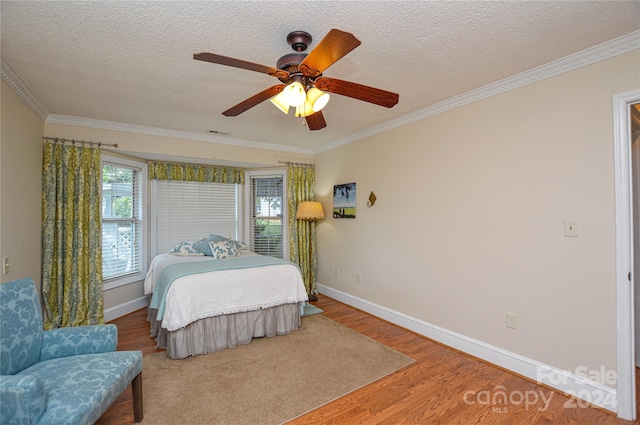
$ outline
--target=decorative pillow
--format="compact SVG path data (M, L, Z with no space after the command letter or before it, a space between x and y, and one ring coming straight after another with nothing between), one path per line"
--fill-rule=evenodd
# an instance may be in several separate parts
M206 255L195 246L201 241L184 241L176 245L173 249L169 251L169 254L179 255L186 256L201 256Z
M202 239L196 243L195 248L207 256L214 256L211 250L210 243L213 242L227 241L230 239L215 234L211 234L207 237Z
M237 249L239 252L244 250L248 250L248 245L243 242L239 241L234 241Z
M212 254L213 259L220 259L232 257L235 257L239 255L235 242L230 240L226 240L222 241L217 242L213 241L209 243Z

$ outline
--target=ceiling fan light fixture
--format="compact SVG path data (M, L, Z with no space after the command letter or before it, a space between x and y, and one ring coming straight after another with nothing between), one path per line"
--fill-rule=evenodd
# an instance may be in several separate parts
M282 93L285 100L288 105L296 107L301 105L305 102L306 98L306 93L303 85L299 81L294 81L283 89Z
M283 113L288 114L290 105L287 102L286 95L285 97L284 92L281 92L277 95L272 97L270 100L275 106L283 112Z
M351 82L323 76L324 71L362 43L352 34L335 28L330 30L318 44L308 53L303 53L312 41L311 35L303 31L295 31L289 34L287 41L296 53L286 54L276 61L276 68L207 52L193 54L193 59L261 73L277 78L280 83L261 91L223 112L223 116L234 117L269 99L280 110L287 114L292 106L296 108L295 116L304 117L309 130L319 130L327 126L321 110L327 105L330 95L315 87L323 87L326 91L388 108L392 107L399 102L399 94Z
M308 90L307 95L307 101L312 105L312 109L314 113L319 111L323 109L329 101L330 97L329 93L324 92L314 87L313 87Z
M301 105L296 107L295 117L306 117L316 112L313 109L312 103L307 100Z

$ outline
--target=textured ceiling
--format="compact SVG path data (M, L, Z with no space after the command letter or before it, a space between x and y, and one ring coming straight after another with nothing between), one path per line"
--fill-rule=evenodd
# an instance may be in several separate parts
M211 140L236 140L317 151L330 144L472 90L565 57L640 29L640 2L564 1L559 2L521 1L338 1L166 1L162 2L104 1L69 2L1 1L1 56L50 114L93 119L205 135L212 129L229 135L211 136ZM312 133L303 124L305 120L285 115L266 101L236 117L224 117L221 112L279 81L264 74L193 60L193 53L211 52L273 67L279 57L292 51L285 38L293 30L305 30L313 36L312 49L332 27L353 33L363 44L326 70L324 75L399 93L399 104L389 109L334 94L323 112L328 126Z

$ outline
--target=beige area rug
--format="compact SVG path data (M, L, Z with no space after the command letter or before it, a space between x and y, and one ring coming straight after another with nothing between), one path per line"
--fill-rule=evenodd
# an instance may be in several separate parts
M281 424L391 373L414 362L411 358L320 315L302 318L302 327L288 335L255 339L250 344L181 360L170 360L162 352L143 357L144 425L196 424L253 425Z

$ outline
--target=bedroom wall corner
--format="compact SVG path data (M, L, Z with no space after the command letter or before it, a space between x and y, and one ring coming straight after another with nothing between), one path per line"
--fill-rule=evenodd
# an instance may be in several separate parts
M44 122L18 95L3 79L0 90L1 103L0 136L0 259L7 257L10 264L9 273L5 274L0 270L0 279L2 283L21 278L30 277L41 287L41 261L42 157L42 138L44 134Z

